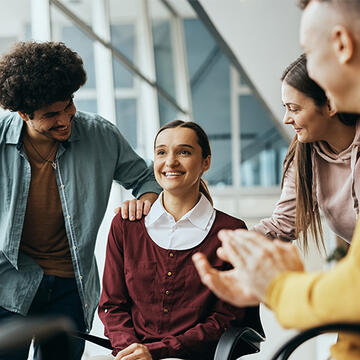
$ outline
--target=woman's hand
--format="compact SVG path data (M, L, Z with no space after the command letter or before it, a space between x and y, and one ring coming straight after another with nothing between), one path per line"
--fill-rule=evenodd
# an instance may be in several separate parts
M158 194L154 193L145 193L138 199L133 199L124 201L122 205L115 209L115 213L121 212L122 219L128 219L132 221L136 219L140 219L148 214L153 203L158 197Z
M152 360L152 357L147 346L137 343L133 343L126 348L120 351L115 358L115 360Z

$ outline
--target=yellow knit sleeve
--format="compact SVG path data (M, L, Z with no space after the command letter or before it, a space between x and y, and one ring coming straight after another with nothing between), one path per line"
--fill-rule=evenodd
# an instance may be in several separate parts
M354 234L352 243L348 255L331 270L327 272L319 273L285 272L277 276L271 283L267 290L266 297L266 305L273 310L280 324L284 327L302 329L330 322L360 322L360 308L359 304L360 292L360 222L358 221Z

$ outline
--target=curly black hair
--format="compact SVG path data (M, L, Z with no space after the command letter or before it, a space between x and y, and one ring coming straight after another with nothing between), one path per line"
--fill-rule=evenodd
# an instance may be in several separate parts
M11 48L9 52L3 55L0 60L0 105L5 109L13 111L19 111L30 114L42 107L46 106L58 101L64 101L70 98L86 81L86 73L83 66L83 62L80 56L60 42L40 42L18 42Z

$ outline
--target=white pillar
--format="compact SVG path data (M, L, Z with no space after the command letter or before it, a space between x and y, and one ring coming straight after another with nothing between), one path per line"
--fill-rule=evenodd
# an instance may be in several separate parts
M111 50L108 49L101 44L95 41L94 44L94 55L97 96L97 104L98 114L115 124L116 124L116 116L115 97L113 73L112 58ZM94 32L105 41L110 42L109 4L108 0L92 0L92 27Z
M188 114L186 115L180 112L178 114L178 118L189 121L193 121L191 92L190 88L188 68L187 64L186 55L186 50L185 45L183 28L182 21L179 16L172 16L172 34L173 54L174 68L176 91L176 99L179 105L184 109L188 111Z
M242 121L239 118L240 111L239 106L238 86L239 80L239 75L236 69L232 66L230 66L230 78L231 110L231 136L232 158L232 172L233 186L237 188L241 186L241 152L240 141L241 143L240 134L240 126L239 121Z
M116 125L116 119L115 96L112 61L112 56L111 51L96 41L94 43L94 57L96 81L97 103L98 114L102 116ZM123 195L121 186L115 182L113 182L108 204L106 212L98 233L95 253L98 264L100 279L102 278L105 259L105 252L108 234L112 220L114 216L114 209L120 206L123 200ZM110 33L109 4L108 0L92 0L92 29L97 35L107 42L110 42ZM93 325L92 334L102 336L104 331L103 325L96 311ZM102 354L101 350L89 342L86 342L85 354L94 355Z
M32 35L32 39L38 41L51 41L51 26L50 11L50 7L49 0L31 0L31 19Z
M153 142L160 125L157 92L153 87L143 81L138 82L139 87L138 114L138 146L142 156L148 159L153 159ZM148 0L136 0L137 10L138 15L136 24L137 32L137 55L138 53L137 63L140 71L152 81L156 81L156 74L152 35L151 21L149 17Z

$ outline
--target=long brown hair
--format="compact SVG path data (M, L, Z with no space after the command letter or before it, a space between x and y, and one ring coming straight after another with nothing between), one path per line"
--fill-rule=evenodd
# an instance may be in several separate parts
M293 163L295 167L296 208L295 223L295 234L296 238L302 237L302 244L305 251L308 251L308 232L309 228L319 250L324 247L323 235L321 221L318 204L313 202L313 195L312 186L313 180L312 157L312 147L311 143L302 143L297 140L296 135L289 146L284 162L281 188L284 184L284 179L289 168ZM313 100L319 108L327 104L328 100L323 89L316 84L308 75L306 68L306 58L303 53L300 57L286 68L280 80L285 82ZM346 125L352 126L355 125L357 116L354 114L345 114L337 113L339 120Z
M197 135L197 139L202 151L202 158L205 159L210 155L211 157L211 150L209 140L207 135L205 132L197 123L189 121L187 122L180 120L175 120L165 124L165 125L160 128L155 137L154 144L154 149L155 147L156 141L159 134L163 131L167 129L175 128L179 127L192 129ZM201 177L199 191L204 194L204 195L209 201L213 206L213 201L210 194L208 187L205 181Z

